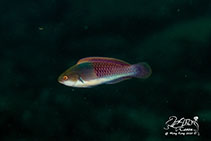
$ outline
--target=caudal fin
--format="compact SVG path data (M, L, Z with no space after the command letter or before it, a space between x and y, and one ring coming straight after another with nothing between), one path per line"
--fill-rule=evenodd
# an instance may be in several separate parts
M134 77L141 78L147 78L151 75L152 71L151 68L147 63L143 62L141 63L140 63L132 65L132 66L134 70Z

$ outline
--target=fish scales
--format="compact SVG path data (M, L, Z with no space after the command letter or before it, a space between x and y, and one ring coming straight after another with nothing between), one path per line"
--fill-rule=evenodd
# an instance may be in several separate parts
M114 84L122 81L128 79L135 77L136 78L148 78L151 74L151 70L150 66L146 63L142 62L143 63L134 64L132 65L124 61L118 59L105 57L87 57L79 60L76 65L75 65L71 67L61 74L58 78L59 83L61 83L67 86L83 88L86 88L102 84Z
M118 74L127 73L129 72L129 66L131 65L121 63L117 62L119 63L114 62L107 61L103 62L94 62L92 63L94 68L95 74L96 72L97 77L101 77L110 76Z

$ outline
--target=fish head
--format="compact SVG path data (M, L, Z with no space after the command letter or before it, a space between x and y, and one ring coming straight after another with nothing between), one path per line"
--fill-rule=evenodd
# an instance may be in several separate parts
M81 84L82 83L80 79L80 75L74 72L72 72L68 70L66 71L59 76L58 78L58 82L67 86L76 87L80 84L79 83Z

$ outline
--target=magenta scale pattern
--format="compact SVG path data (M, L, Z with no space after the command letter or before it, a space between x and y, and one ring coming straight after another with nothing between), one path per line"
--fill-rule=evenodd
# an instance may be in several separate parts
M96 61L92 62L93 67L96 75L98 76L96 77L103 77L116 75L125 73L129 73L130 71L130 66L132 65L128 64L127 64L123 62L121 62L117 60L103 60L105 61L99 60L100 61L94 60Z

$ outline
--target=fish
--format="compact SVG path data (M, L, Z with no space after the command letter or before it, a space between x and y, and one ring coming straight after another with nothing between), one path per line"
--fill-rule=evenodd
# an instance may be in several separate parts
M152 72L151 68L148 64L144 62L135 64L132 65L126 62L119 59L112 58L106 57L87 57L79 60L76 64L69 68L58 77L58 82L64 85L72 87L83 88L90 88L98 85L105 84L113 84L132 78L141 78L145 79L149 77L150 76Z

